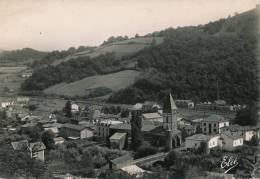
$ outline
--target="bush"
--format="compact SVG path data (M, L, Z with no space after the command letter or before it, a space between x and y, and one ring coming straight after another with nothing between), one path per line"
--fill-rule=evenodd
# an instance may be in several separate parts
M158 152L157 148L150 146L150 144L145 142L136 150L135 158L140 158L155 154Z

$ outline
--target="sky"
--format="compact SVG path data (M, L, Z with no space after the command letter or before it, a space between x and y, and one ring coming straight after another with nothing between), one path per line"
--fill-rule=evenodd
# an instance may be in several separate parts
M254 8L259 0L0 0L0 49L10 50L28 47L43 51L60 50L67 49L72 46L77 47L81 45L88 46L95 46L99 45L110 36L126 35L132 38L135 34L144 35L156 31L171 27L175 28L179 26L196 25L203 24L233 15L236 12L240 13Z

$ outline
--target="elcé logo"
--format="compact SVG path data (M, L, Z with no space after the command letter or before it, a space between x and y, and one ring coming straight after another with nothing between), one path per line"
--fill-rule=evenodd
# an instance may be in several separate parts
M239 164L238 163L237 157L231 156L229 156L225 155L222 160L221 164L221 168L227 170L223 173L226 173Z

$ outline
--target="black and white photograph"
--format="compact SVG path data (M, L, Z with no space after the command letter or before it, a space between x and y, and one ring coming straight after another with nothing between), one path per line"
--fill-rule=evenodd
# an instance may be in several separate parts
M260 0L0 0L0 179L260 179L260 103L259 99L260 87L259 83L260 71Z

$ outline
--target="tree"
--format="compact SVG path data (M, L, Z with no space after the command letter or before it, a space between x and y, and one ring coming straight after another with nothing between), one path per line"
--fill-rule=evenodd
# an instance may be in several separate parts
M237 114L234 122L239 125L244 126L248 125L255 126L258 122L258 114L257 105L255 104L252 105L247 107L240 110Z
M65 112L65 116L69 118L73 117L72 116L72 111L71 102L72 101L68 100L65 105L64 112Z
M260 142L256 135L254 135L251 140L250 143L251 145L255 146L259 146L259 142Z
M155 154L158 151L157 148L151 146L149 143L145 142L142 144L143 145L138 148L137 149L135 156L135 158L140 158Z
M54 133L52 131L48 130L49 131L44 131L41 136L41 140L44 144L48 150L53 149L54 149Z

